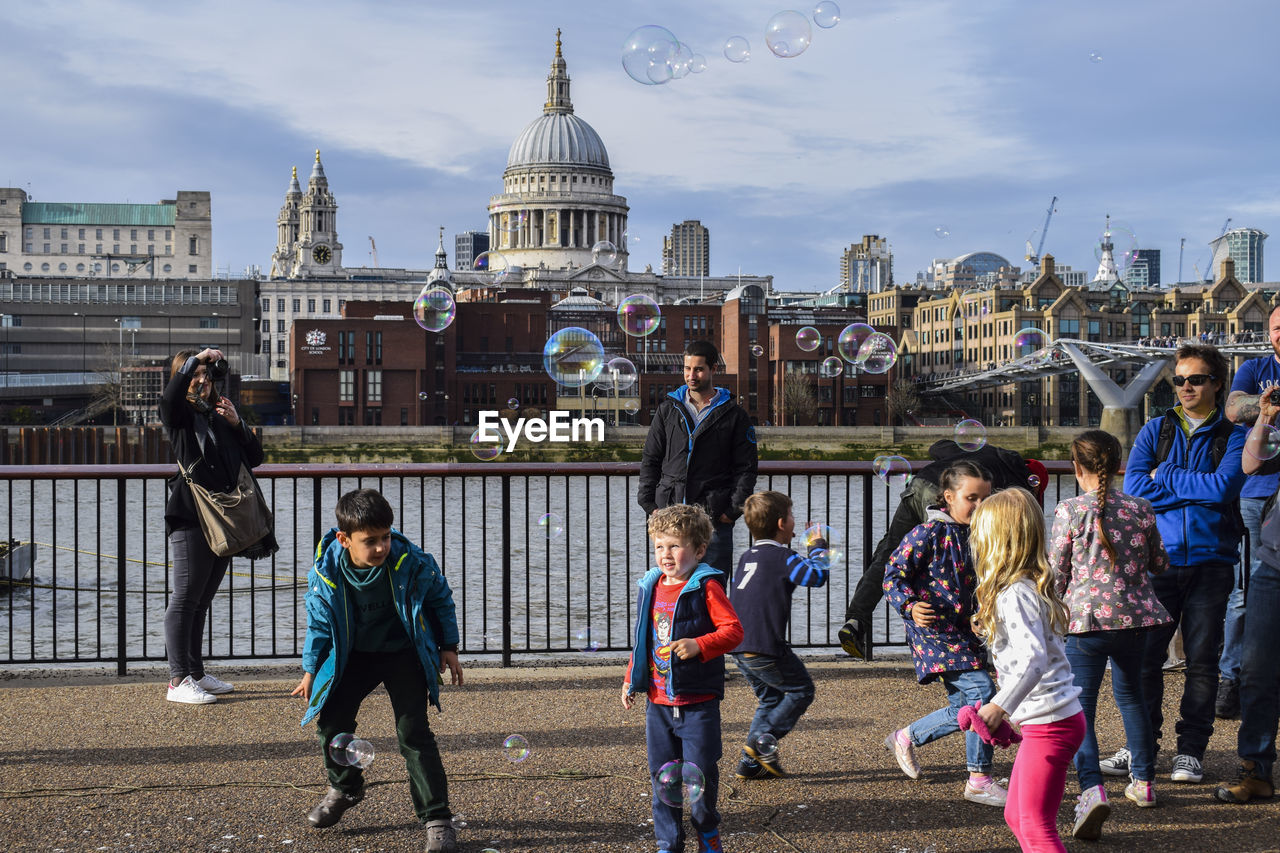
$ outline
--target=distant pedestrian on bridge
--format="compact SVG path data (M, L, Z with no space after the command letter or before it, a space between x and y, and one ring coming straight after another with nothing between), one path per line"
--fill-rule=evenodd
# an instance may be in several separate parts
M658 405L643 448L637 501L647 514L673 504L697 504L706 510L715 530L703 561L722 573L726 582L733 568L732 549L733 527L755 485L758 461L755 429L746 411L736 403L728 389L713 386L720 355L716 347L707 340L689 342L684 353L684 385L667 395Z

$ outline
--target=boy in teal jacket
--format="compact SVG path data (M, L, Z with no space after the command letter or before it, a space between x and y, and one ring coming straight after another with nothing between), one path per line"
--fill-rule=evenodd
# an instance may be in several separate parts
M338 763L327 746L337 734L354 733L360 703L380 684L385 685L394 712L401 753L405 756L415 813L427 829L427 851L453 853L458 849L448 801L447 780L435 739L427 720L428 703L439 708L439 675L448 667L453 685L463 683L457 652L459 638L451 589L433 558L392 528L394 510L377 490L361 489L342 495L336 507L338 525L319 542L306 597L308 625L303 654L303 678L292 694L309 702L301 724L316 720L329 782L328 792L307 818L318 829L336 824L344 812L364 798L363 768Z

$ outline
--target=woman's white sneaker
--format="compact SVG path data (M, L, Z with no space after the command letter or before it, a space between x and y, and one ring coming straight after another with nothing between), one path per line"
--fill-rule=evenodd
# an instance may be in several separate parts
M232 684L222 681L216 677L206 673L202 678L194 683L206 692L213 695L220 695L232 692L234 688Z
M167 697L168 701L189 704L207 704L217 702L216 697L199 686L191 677L187 676L176 686L171 684L168 686Z

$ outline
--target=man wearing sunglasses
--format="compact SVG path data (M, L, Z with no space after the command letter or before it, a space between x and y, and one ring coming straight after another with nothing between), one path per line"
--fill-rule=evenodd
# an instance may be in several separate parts
M1163 718L1163 665L1175 628L1181 627L1187 663L1177 731L1177 750L1169 777L1176 782L1199 783L1203 777L1201 764L1213 728L1218 679L1218 652L1228 597L1232 589L1242 530L1236 504L1245 480L1240 458L1248 430L1224 420L1224 398L1230 371L1225 358L1212 345L1190 344L1177 349L1173 381L1179 405L1143 426L1126 462L1124 492L1147 499L1156 511L1157 525L1169 555L1170 569L1152 579L1155 593L1174 621L1148 631L1143 670L1144 699L1158 746ZM1100 764L1104 774L1128 775L1128 750L1121 750ZM1162 429L1174 438L1163 455L1160 440Z

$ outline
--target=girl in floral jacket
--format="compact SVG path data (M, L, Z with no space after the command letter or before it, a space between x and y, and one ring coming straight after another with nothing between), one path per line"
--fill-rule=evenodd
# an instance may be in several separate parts
M1145 631L1171 619L1157 598L1147 575L1161 573L1170 565L1149 501L1114 490L1111 483L1119 476L1122 450L1118 439L1103 430L1088 430L1072 442L1072 459L1076 480L1084 494L1058 503L1049 546L1050 565L1057 571L1057 590L1070 611L1066 650L1087 722L1085 738L1074 760L1081 790L1073 833L1076 838L1097 840L1110 810L1102 780L1094 723L1099 691L1108 660L1112 663L1113 694L1125 726L1132 778L1124 794L1141 807L1156 805L1153 789L1155 746L1150 720L1145 708L1141 678Z
M914 748L960 731L957 720L959 709L976 701L987 703L997 690L987 670L984 650L969 621L976 610L976 580L969 547L969 520L982 500L992 492L991 474L972 460L959 460L945 470L940 479L942 507L929 510L926 522L913 528L890 558L883 585L887 598L903 617L919 683L939 680L947 691L948 705L890 734L884 742L905 774L915 780L920 772ZM963 796L969 801L1003 807L1006 791L991 776L992 747L971 730L965 734L967 766L970 774Z

